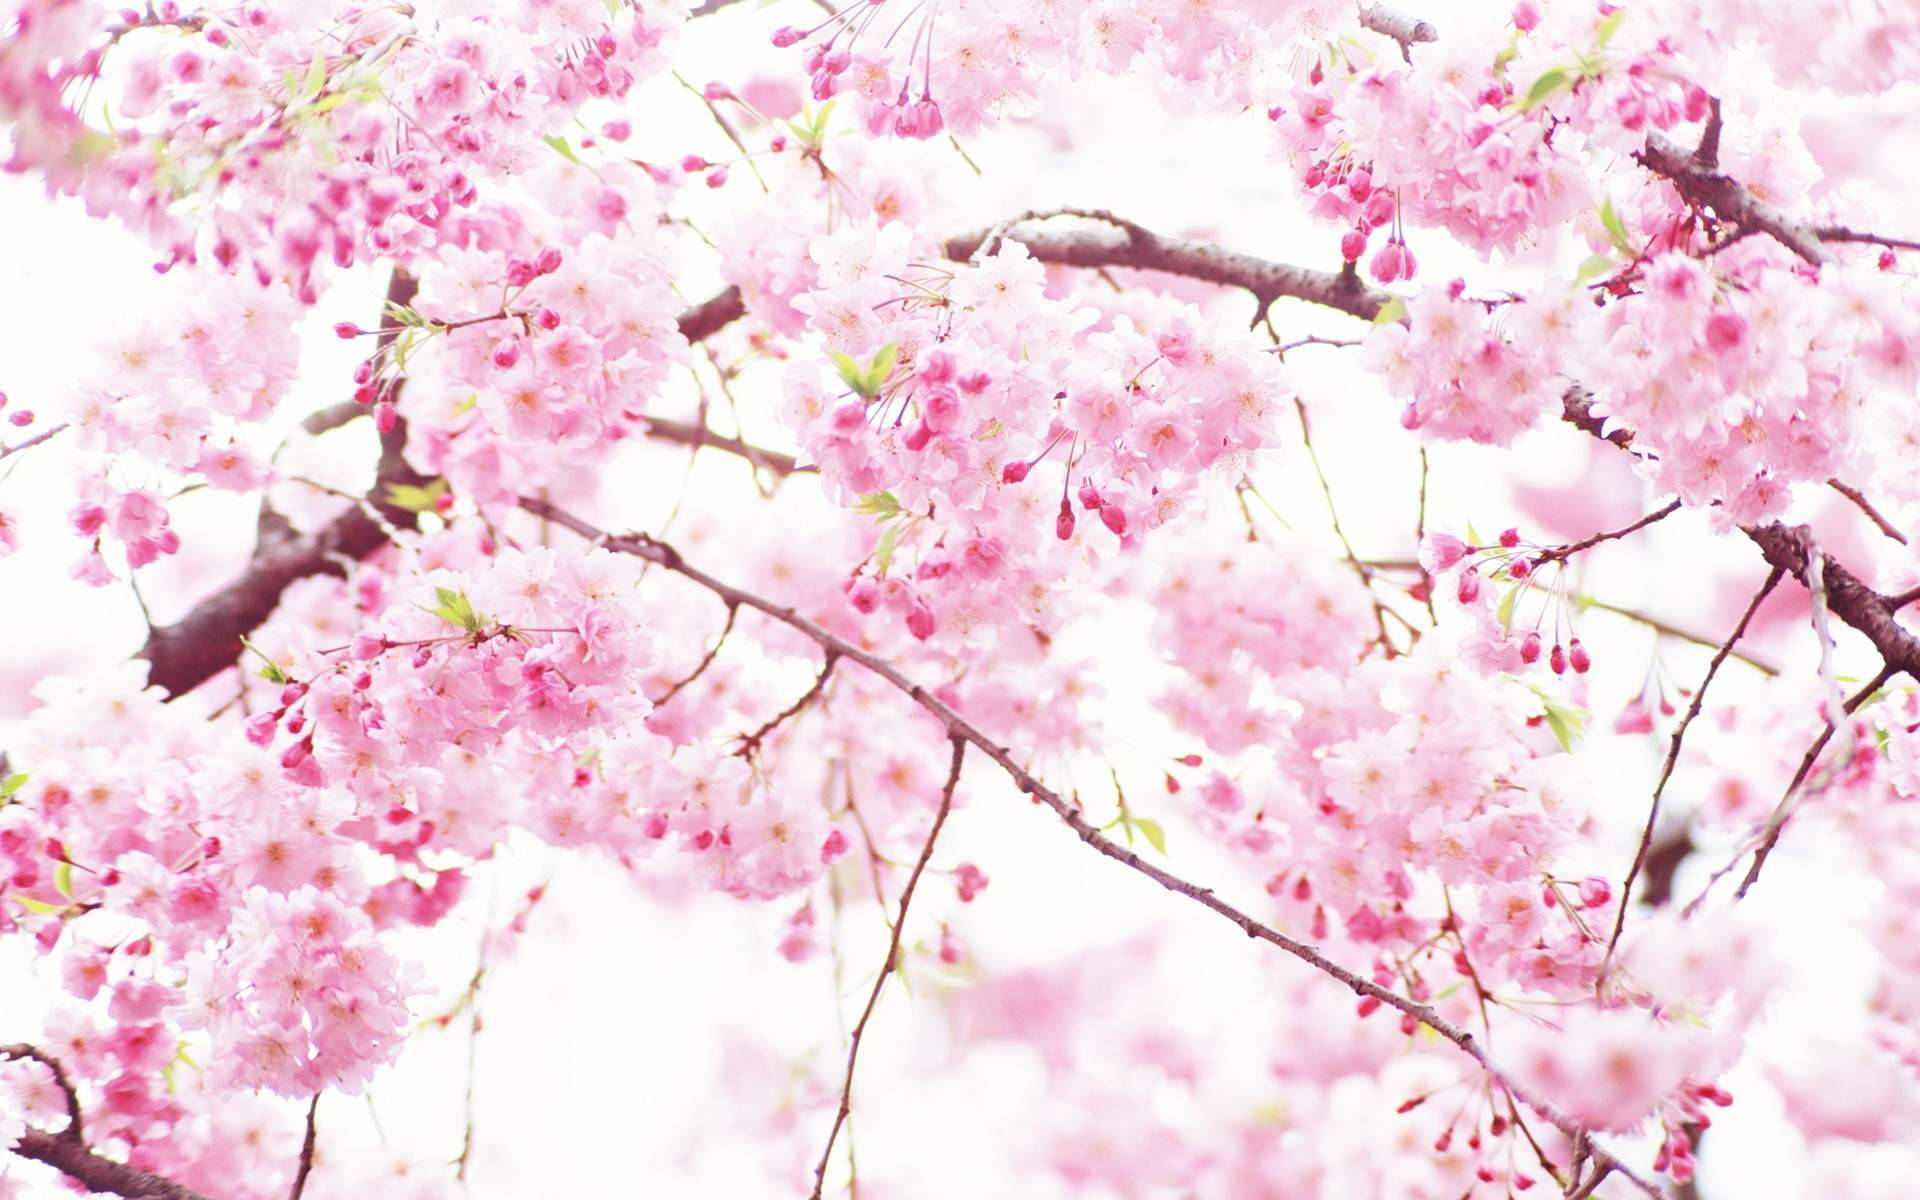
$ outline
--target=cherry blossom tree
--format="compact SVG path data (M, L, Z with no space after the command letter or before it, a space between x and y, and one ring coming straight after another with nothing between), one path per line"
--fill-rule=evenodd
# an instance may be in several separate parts
M1817 1195L1908 1195L1920 1151L1920 643L1901 615L1920 594L1920 328L1911 204L1920 12L1837 0L1465 5L1416 14L1348 0L851 0L845 5L593 0L148 4L13 0L0 32L6 170L145 248L160 301L82 326L84 353L9 338L1 360L0 589L62 605L107 595L139 632L127 647L82 621L11 623L0 797L0 940L27 979L0 1010L0 1197L93 1192L170 1199L570 1193L569 1159L606 1156L646 1191L686 1177L606 1143L550 1154L474 1117L491 981L548 938L575 873L611 869L662 927L716 912L782 996L827 996L805 1050L737 1031L696 1121L745 1145L757 1195L1699 1197L1744 1144L1789 1142ZM466 1068L438 1085L459 1140L356 1149L349 1115L412 1056L454 1043ZM1082 868L1148 915L1035 950L1023 938L1073 904ZM940 1086L968 1084L982 1135L897 1154L888 1140ZM629 934L579 903L568 926L597 955ZM1844 949L1850 969L1812 971L1799 945ZM677 1036L639 1022L595 1034L607 1044ZM1222 996L1258 1011L1210 1028Z

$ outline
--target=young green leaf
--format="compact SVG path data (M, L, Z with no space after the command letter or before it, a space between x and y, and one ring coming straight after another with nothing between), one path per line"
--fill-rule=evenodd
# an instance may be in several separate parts
M570 162L578 164L580 160L566 138L555 135L550 135L543 138L545 143Z
M1561 91L1572 86L1573 78L1564 68L1556 67L1550 69L1537 78L1527 91L1518 107L1523 111L1534 107Z
M1147 818L1134 818L1132 822L1158 854L1164 857L1167 853L1164 833L1163 829L1157 821Z
M854 506L856 512L874 516L884 520L900 515L904 511L896 498L889 490L860 496Z
M1497 607L1496 615L1504 632L1511 633L1512 620L1518 597L1522 587L1520 583L1515 583L1506 591Z
M446 493L448 485L444 478L436 478L424 487L406 484L389 484L387 499L391 506L415 513L424 513L434 509L440 497Z
M1608 197L1602 204L1599 213L1602 225L1616 249L1630 258L1635 256L1635 251L1622 221Z

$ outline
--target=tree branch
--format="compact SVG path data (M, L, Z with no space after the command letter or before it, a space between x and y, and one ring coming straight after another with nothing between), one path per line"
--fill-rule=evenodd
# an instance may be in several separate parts
M1442 1017L1433 1007L1410 999L1327 958L1317 947L1279 932L1218 897L1212 889L1196 885L1141 858L1136 852L1109 839L1085 819L1077 806L1042 783L1015 760L1009 750L996 743L961 714L888 662L799 614L792 606L779 604L726 583L689 564L674 547L642 533L613 535L539 498L522 497L520 507L611 551L634 555L694 582L726 603L754 609L803 634L824 649L872 671L942 723L949 737L970 743L999 765L1022 791L1048 807L1094 850L1226 918L1250 938L1266 941L1339 981L1358 995L1371 997L1427 1026L1472 1058L1512 1095L1570 1137L1583 1129L1570 1115L1504 1076L1472 1034ZM1595 1144L1593 1154L1658 1200L1658 1190Z
M35 1047L23 1044L0 1046L0 1058L38 1062L50 1070L66 1101L69 1124L55 1135L29 1128L12 1150L21 1157L52 1166L95 1193L108 1193L134 1200L206 1200L210 1199L167 1178L96 1155L85 1142L80 1103L73 1083L58 1060Z
M1743 228L1765 232L1811 265L1820 265L1832 259L1813 226L1790 217L1758 198L1741 183L1701 160L1697 153L1683 150L1661 134L1653 133L1635 159L1648 169L1668 179L1688 202L1698 208L1711 208L1721 220Z
M839 1132L851 1113L851 1092L861 1040L887 979L897 969L902 936L912 897L947 818L961 773L967 742L959 736L953 734L950 739L952 750L951 765L935 817L919 856L904 886L892 926L887 957L880 968L862 1014L851 1032L848 1056L838 1108L827 1141L815 1170L810 1200L821 1200L826 1170ZM829 650L829 665L834 660Z
M1635 881L1648 861L1653 845L1663 794L1676 766L1686 732L1702 710L1705 695L1720 667L1731 654L1734 646L1743 636L1757 610L1783 577L1784 569L1776 565L1753 597L1732 632L1716 651L1701 683L1695 690L1689 708L1673 732L1668 753L1653 792L1643 832L1634 858L1621 887L1619 908L1596 983L1597 987L1604 985L1607 970L1623 931Z
M1402 14L1378 4L1363 4L1359 10L1359 19L1362 27L1393 39L1400 44L1403 57L1411 63L1411 45L1417 43L1430 43L1438 40L1437 30L1431 23Z
M995 226L949 239L943 246L948 259L965 262L1000 230L1022 242L1037 260L1084 268L1126 268L1164 272L1246 290L1253 294L1258 306L1253 323L1257 325L1275 299L1295 298L1329 307L1371 322L1392 296L1367 286L1353 270L1330 272L1279 263L1201 243L1160 235L1101 210L1063 210L1030 214L1008 225ZM1101 222L1110 228L1074 231L1038 229L1038 224L1058 215Z
M313 534L257 544L252 561L240 577L204 599L180 621L153 630L137 657L149 660L149 683L175 696L185 694L232 665L242 652L240 639L267 621L287 587L301 579L320 574L345 574L340 560L361 561L387 545L390 538L364 506L355 506ZM411 527L417 515L387 502L387 488L394 484L421 485L428 482L407 466L404 459L405 423L401 420L382 440L382 452L374 486L366 499L378 516L394 526ZM679 315L679 331L690 341L701 341L746 313L738 288L730 287ZM396 271L386 298L393 303L410 304L418 285L404 272ZM754 449L766 466L780 473L799 469L789 456ZM668 428L667 440L680 440L675 422L655 422L654 429ZM308 417L309 424L337 414L338 405ZM708 444L731 447L735 439L709 438Z
M316 1127L317 1107L320 1096L317 1092L313 1097L305 1118L305 1131L296 1173L289 1195L289 1200L301 1200L313 1165L316 1137Z

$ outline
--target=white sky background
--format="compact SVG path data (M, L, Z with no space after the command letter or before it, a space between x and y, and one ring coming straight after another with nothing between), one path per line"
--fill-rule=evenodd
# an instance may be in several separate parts
M784 1195L761 1171L753 1113L728 1111L719 1081L725 1037L746 1029L794 1057L822 1044L841 1058L827 958L792 967L772 951L792 904L752 906L717 897L666 909L649 902L617 866L521 844L505 855L493 887L481 872L463 909L419 946L438 996L456 995L470 972L491 889L502 922L528 884L552 877L551 892L515 958L496 967L483 995L486 1030L479 1045L473 1197ZM956 924L996 967L1048 961L1150 928L1171 928L1195 1003L1168 1018L1211 1031L1226 1053L1259 1033L1261 1015L1307 967L1252 949L1234 928L1086 851L1052 816L1016 799L976 755L968 775L973 800L944 835L935 865L980 862L993 884ZM1158 231L1214 235L1234 248L1290 261L1329 262L1338 234L1300 219L1261 115L1197 122L1169 116L1145 89L1118 87L1070 98L1098 109L1071 154L1048 153L1039 129L1012 129L967 147L985 169L972 224L1055 204L1109 207ZM48 204L37 183L0 175L0 391L50 415L96 337L172 301L178 282L154 276L145 244L64 204ZM1018 1129L1051 1101L1033 1063L1012 1050L963 1077L924 1077L941 1025L932 993L889 988L862 1055L855 1123L863 1177L888 1178L908 1197L1045 1196L1052 1192L995 1189L973 1174L999 1129ZM57 443L25 456L0 486L0 507L28 524L23 552L0 563L0 720L18 716L35 675L114 662L141 644L145 629L126 589L93 590L65 578L72 545L35 497L58 466ZM1344 522L1363 555L1409 554L1418 467L1394 402L1307 350L1293 355ZM1688 513L1591 555L1584 586L1595 595L1718 637L1763 571L1751 547L1708 538L1705 517ZM1830 935L1822 914L1860 911L1867 899L1832 870L1781 858L1748 904L1796 916L1783 951L1805 985L1779 1002L1790 1013L1865 987L1857 949ZM1594 649L1591 736L1608 741L1620 821L1610 857L1591 866L1616 880L1630 853L1665 738L1611 739L1611 719L1639 688L1651 637L1636 626L1591 613L1581 635ZM1740 1099L1709 1135L1700 1190L1707 1199L1812 1195L1804 1150L1761 1085L1739 1072L1729 1083ZM390 1145L442 1162L458 1151L466 1037L423 1033L372 1089L372 1108ZM162 622L237 570L251 547L251 512L205 493L174 508L187 550L154 571L148 593ZM1435 450L1429 527L1535 530L1500 480L1513 458L1468 447ZM366 320L380 285L365 273L340 279L312 315L302 378L286 421L338 399L355 354L327 332L333 320ZM643 93L634 146L643 157L670 162L689 150L720 158L727 147L700 107L668 81ZM786 2L765 13L748 4L690 27L681 64L708 64L737 86L742 52L785 63L765 50L765 32L807 6ZM57 982L39 973L16 940L0 942L0 1041L30 1039ZM1264 470L1261 487L1298 531L1332 543L1317 485L1297 451ZM321 1104L323 1169L309 1195L324 1197L325 1158L382 1154L367 1100L330 1095ZM1587 467L1594 442L1559 431L1525 441L1522 472L1538 487L1566 487ZM870 905L851 909L843 1012L852 1020L884 948L884 929ZM1202 882L1237 878L1159 798L1143 808L1167 825L1175 869ZM1557 537L1613 527L1650 505L1635 480L1613 473L1591 520L1576 514ZM1415 232L1426 280L1467 272L1477 291L1500 286L1499 275ZM743 393L754 440L781 445L772 388ZM1813 636L1799 626L1761 645L1775 663L1806 668ZM1340 316L1283 310L1283 334L1353 332ZM1707 655L1665 645L1672 677L1693 687ZM931 936L949 903L930 887L910 936ZM1731 702L1754 676L1731 665L1716 684L1718 702ZM663 513L679 480L677 455L646 503ZM816 1152L830 1114L814 1108L800 1145ZM699 468L706 479L745 478L713 454ZM709 295L714 278L687 280L688 296Z

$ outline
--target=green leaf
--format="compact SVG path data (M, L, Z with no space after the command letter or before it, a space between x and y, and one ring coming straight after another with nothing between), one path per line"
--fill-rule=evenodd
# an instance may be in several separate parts
M865 393L870 395L878 392L890 376L898 357L898 344L890 341L874 354L867 367L863 377L866 383Z
M860 496L853 507L856 512L887 519L900 515L904 511L896 498L889 490Z
M1573 78L1564 68L1554 67L1542 74L1528 89L1519 106L1522 111L1533 108L1559 92L1572 86Z
M434 510L441 496L446 494L448 486L445 478L436 478L425 487L406 484L389 484L387 490L387 500L390 505L417 514Z
M1599 214L1603 227L1616 248L1632 258L1636 253L1623 222L1608 198L1602 202Z
M319 94L326 80L327 76L326 55L316 51L297 96L297 101L304 102Z
M1167 855L1164 831L1157 821L1147 818L1133 818L1132 823L1162 857Z
M70 900L74 898L72 870L72 863L63 860L57 864L54 873L54 883L57 890L60 894Z
M1584 724L1584 713L1581 709L1549 700L1544 702L1545 719L1559 742L1563 750L1571 752L1573 742L1581 736Z
M871 394L865 383L865 372L857 361L848 355L836 351L831 354L842 379L849 387L866 397Z
M15 894L11 899L29 911L39 915L54 915L63 911L62 906L55 905L40 901L24 895Z
M888 525L882 534L875 552L876 573L882 577L887 573L895 547L898 532L900 528L898 523Z
M393 302L388 302L385 309L387 319L393 323L410 327L418 327L425 324L425 318L416 310L409 306Z
M1381 308L1374 318L1372 323L1377 326L1407 320L1408 312L1404 300L1396 296L1389 299Z
M1518 597L1522 587L1518 582L1510 587L1502 598L1497 607L1496 615L1504 633L1511 633L1512 620Z
M9 799L20 790L29 779L29 773L22 772L9 775L0 784L0 800Z
M1596 49L1604 49L1616 34L1626 15L1626 9L1620 8L1608 15L1598 28L1596 43Z
M543 138L545 143L570 162L578 164L580 160L566 138L555 135L550 135Z
M1616 266L1615 260L1611 256L1595 254L1586 259L1581 265L1576 275L1576 283L1584 284L1613 272Z
M424 610L452 624L458 625L470 633L478 633L484 626L484 619L474 609L469 598L462 592L446 588L435 588L435 594L440 603L438 607Z
M269 662L258 670L258 676L276 685L283 685L288 682L288 677L279 665Z

